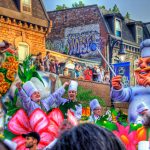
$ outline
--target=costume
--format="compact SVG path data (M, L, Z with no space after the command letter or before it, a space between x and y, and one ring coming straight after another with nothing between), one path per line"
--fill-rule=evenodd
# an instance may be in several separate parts
M135 76L137 81L139 85L138 85L134 87L123 88L123 86L121 89L117 90L113 88L112 87L111 93L111 97L114 101L129 102L130 102L129 108L128 111L128 119L129 121L134 123L136 120L138 116L137 108L142 102L145 103L149 110L150 108L150 79L149 81L150 76L149 61L148 63L147 59L150 58L150 39L146 39L148 40L143 41L140 46L141 53L141 57L139 60L139 69L138 67L135 71Z
M19 91L19 95L22 101L23 106L26 111L28 114L29 116L32 112L32 111L36 109L36 108L40 108L45 111L49 111L51 107L55 102L56 100L57 102L57 99L65 93L65 89L62 87L61 87L54 92L54 93L49 95L47 98L43 99L40 101L41 105L40 105L37 103L33 101L32 100L30 97L34 91L37 91L37 89L36 89L31 81L26 82L23 86L23 88Z
M100 120L101 116L96 115L93 113L94 109L98 108L97 107L101 108L101 107L97 99L93 99L90 103L90 107L92 114L89 118L88 122L89 121L90 122L94 122L95 123L99 118Z

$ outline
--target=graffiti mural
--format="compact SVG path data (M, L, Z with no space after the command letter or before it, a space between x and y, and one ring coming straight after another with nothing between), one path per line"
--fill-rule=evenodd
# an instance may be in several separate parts
M98 49L102 50L104 46L104 41L102 37L101 37L99 32L100 30L99 24L92 24L90 25L81 26L72 28L66 28L65 31L65 45L67 45L68 49L68 54L71 55L79 57L82 57L87 56L85 57L93 56L97 56L97 51L93 51L93 43Z

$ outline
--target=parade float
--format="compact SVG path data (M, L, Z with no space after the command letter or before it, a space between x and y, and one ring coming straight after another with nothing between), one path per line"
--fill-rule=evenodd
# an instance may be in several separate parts
M41 109L35 109L28 117L27 113L23 108L21 104L21 100L18 96L18 91L15 86L16 82L20 81L24 83L28 81L32 81L36 85L38 89L41 93L42 97L46 97L50 93L51 85L50 77L48 73L41 72L37 71L34 65L32 64L30 56L26 58L22 64L19 64L17 58L13 52L9 50L1 53L2 58L0 72L0 85L1 103L0 107L1 111L1 120L0 125L1 133L0 138L5 139L9 139L17 144L17 150L25 150L25 138L22 137L22 135L32 131L38 132L41 138L38 148L43 148L52 142L56 138L58 137L58 132L60 128L62 122L67 119L75 127L78 123L70 109L74 109L75 103L60 105L59 108L55 108L55 104L50 111L46 113ZM127 114L117 109L113 108L108 108L107 110L110 114L104 114L100 119L95 122L96 125L101 126L109 130L119 137L121 141L125 144L127 150L136 150L137 146L140 141L149 140L149 129L141 124L129 123ZM99 100L101 106L106 107L106 105L102 99L97 96L93 95L92 90L86 90L82 87L79 87L78 95L77 99L83 106L82 111L82 115L80 123L84 123L88 122L88 118L90 115L90 111L89 104L90 100L95 98ZM55 76L57 79L56 89L61 86L60 80ZM112 117L111 121L108 121L108 117Z

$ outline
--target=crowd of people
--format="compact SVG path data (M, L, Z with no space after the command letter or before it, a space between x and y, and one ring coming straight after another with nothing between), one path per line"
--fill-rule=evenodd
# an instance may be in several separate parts
M88 81L92 81L100 83L104 83L108 84L110 83L110 79L109 72L105 70L104 70L102 66L95 65L94 67L92 66L88 66L84 67L79 64L80 63L75 63L74 68L75 69L70 69L70 68L60 65L63 64L56 59L52 58L51 59L50 52L47 51L46 55L43 59L41 52L37 54L36 59L34 61L34 65L36 66L37 70L50 72L58 75L62 75L66 77L74 78Z

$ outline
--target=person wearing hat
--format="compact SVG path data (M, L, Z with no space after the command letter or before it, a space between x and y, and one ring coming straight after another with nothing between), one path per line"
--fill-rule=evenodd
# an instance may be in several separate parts
M141 103L137 108L138 116L135 122L137 124L143 124L144 122L144 115L146 115L149 111L148 107L144 104L146 103Z
M19 95L22 101L23 106L26 111L28 114L29 116L32 112L32 111L36 109L36 108L40 108L46 112L48 112L51 108L52 105L56 102L58 97L62 96L65 92L65 87L70 83L66 82L63 85L63 86L58 89L53 93L48 96L47 98L43 99L41 99L41 97L40 93L31 81L27 81L27 82L23 84L23 85L22 87L20 82L19 81L16 85L16 87L17 87L19 91Z
M94 123L99 119L100 119L102 111L101 113L101 109L102 110L101 106L98 101L97 99L93 99L90 103L91 114L92 112L91 116L90 116L88 121L90 122L94 122Z
M129 102L130 102L129 108L128 111L128 121L135 123L138 116L137 107L142 103L144 103L149 110L150 108L150 99L149 101L150 93L150 39L146 39L140 44L141 56L138 61L138 67L135 71L135 77L137 81L138 85L137 86L124 88L121 83L122 77L118 75L112 78L112 84L111 97L114 101Z
M72 80L67 84L69 85L68 90L68 99L62 98L61 96L57 99L56 104L57 106L64 105L66 103L73 102L77 103L77 99L76 98L77 94L78 82L73 80ZM75 104L75 110L71 109L77 119L80 120L82 115L82 106L81 104L77 104L76 106Z
M36 132L30 132L26 134L23 134L22 137L24 137L26 139L25 143L25 147L28 148L30 149L28 150L37 150L38 144L40 141L40 135Z

